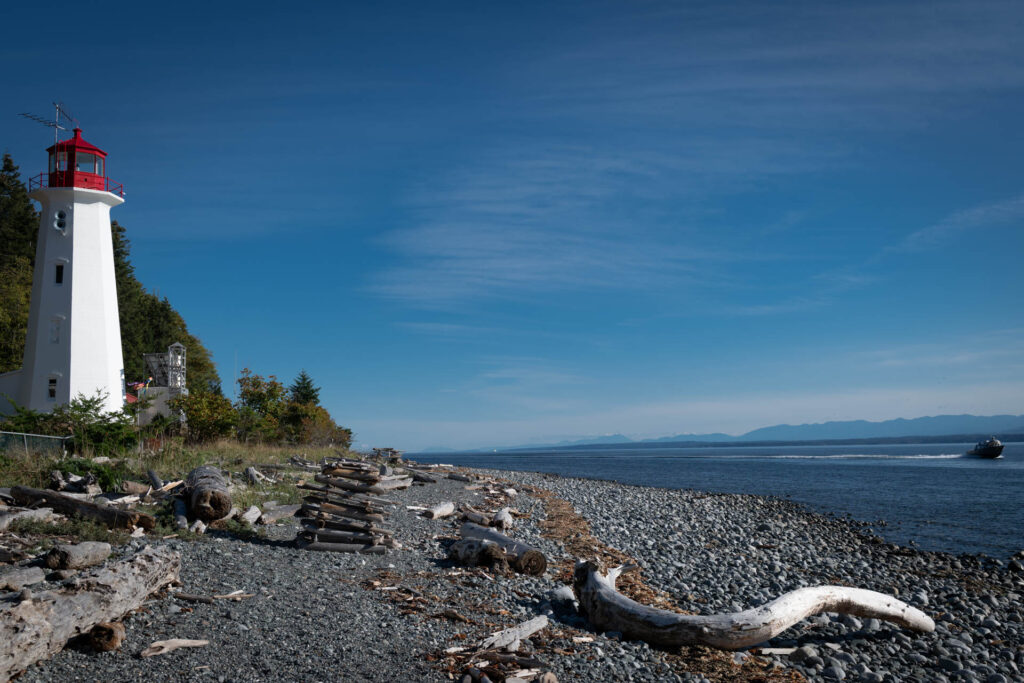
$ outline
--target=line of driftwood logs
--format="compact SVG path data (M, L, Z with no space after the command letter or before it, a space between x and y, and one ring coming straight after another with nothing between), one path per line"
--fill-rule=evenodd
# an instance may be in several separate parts
M398 504L381 496L391 491L408 488L414 481L412 476L395 473L388 465L378 465L359 460L338 457L323 464L320 472L314 476L315 484L301 482L298 487L307 493L298 514L301 518L302 530L296 540L297 546L306 550L350 553L383 554L390 548L401 547L394 537L394 532L382 526L391 508Z

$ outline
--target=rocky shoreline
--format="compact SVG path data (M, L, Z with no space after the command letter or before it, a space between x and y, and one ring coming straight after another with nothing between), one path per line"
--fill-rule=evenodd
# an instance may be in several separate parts
M73 646L24 672L19 681L146 679L159 682L203 678L220 681L300 680L443 681L462 679L459 657L444 652L543 613L552 625L524 644L524 651L562 680L626 681L715 680L1006 681L1021 680L1024 667L1024 576L1019 563L914 550L886 543L861 522L820 516L786 500L639 487L535 473L473 470L504 481L519 491L512 504L521 513L511 534L546 552L551 565L545 576L503 575L455 566L445 555L459 528L454 519L429 520L410 509L445 502L480 504L481 493L448 479L392 494L401 505L387 520L403 549L376 556L308 552L293 547L296 524L283 522L248 540L220 532L200 541L136 539L122 551L128 553L148 542L169 544L182 553L182 592L222 595L240 589L253 598L204 604L157 596L124 622L128 633L121 651L97 654ZM627 558L641 565L643 585L633 588L650 601L701 614L745 609L802 586L826 583L856 586L893 594L933 616L936 632L922 635L870 619L833 615L811 617L755 650L731 654L690 647L674 653L621 639L617 633L592 633L565 591L566 570L578 556L592 551L617 562ZM137 656L150 642L169 638L206 639L212 644L147 660Z

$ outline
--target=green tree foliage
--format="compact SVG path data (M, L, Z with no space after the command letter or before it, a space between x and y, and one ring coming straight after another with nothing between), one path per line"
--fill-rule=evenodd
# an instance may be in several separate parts
M171 403L171 408L185 412L187 423L187 440L191 443L200 443L214 440L231 434L238 420L238 414L232 406L229 400L219 393L197 391L175 398Z
M266 377L254 374L248 368L244 368L238 381L239 389L239 396L236 408L238 415L238 438L244 442L279 442L285 439L282 422L287 402L287 391L274 375Z
M299 404L319 406L320 387L316 387L307 372L303 368L290 388L291 400Z
M34 264L36 241L39 221L38 216L28 196L27 190L20 178L19 169L9 154L4 153L0 170L0 243L4 255L24 257Z
M38 230L38 216L20 179L19 171L9 154L4 153L0 170L0 373L17 369L21 366L28 320L36 237Z
M162 299L147 291L135 277L134 268L130 261L130 244L124 227L113 220L112 231L119 312L126 378L130 381L143 379L147 376L142 354L164 352L173 342L181 342L187 349L187 383L189 390L201 393L220 393L220 380L209 352L197 338L189 332L184 320L166 298Z
M109 455L116 454L134 446L138 442L133 417L128 411L104 412L103 407L106 397L103 392L98 392L92 396L78 395L67 404L57 406L52 412L40 412L14 405L15 413L3 422L4 430L70 437L70 447L74 452Z

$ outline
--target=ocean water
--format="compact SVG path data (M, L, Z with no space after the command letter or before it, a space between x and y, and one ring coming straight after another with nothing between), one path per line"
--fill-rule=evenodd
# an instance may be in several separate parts
M508 453L410 454L417 461L501 469L555 473L560 475L610 480L633 485L778 496L802 503L813 510L870 522L885 521L887 526L874 526L876 532L889 541L902 544L916 543L919 548L969 554L982 553L1002 559L1024 549L1024 443L1007 443L1002 459L986 460L963 455L973 443L833 446L713 447L689 448L659 447L549 449Z

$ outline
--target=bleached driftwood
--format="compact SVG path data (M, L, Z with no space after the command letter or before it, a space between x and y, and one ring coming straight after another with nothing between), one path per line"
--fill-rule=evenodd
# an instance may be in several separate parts
M425 511L425 517L432 519L436 519L452 515L455 510L455 506L453 502L444 502L430 508Z
M473 478L467 475L459 473L453 472L447 475L447 478L451 480L466 482L472 482L475 480Z
M609 570L605 576L594 562L580 562L575 568L574 589L582 611L595 629L621 632L625 638L668 647L699 644L729 650L751 647L770 639L807 617L822 612L835 612L885 620L916 631L932 632L935 627L933 620L922 612L891 596L869 590L839 586L819 586L796 589L762 606L731 614L702 615L684 615L643 605L616 591L615 583L619 575L636 567L628 565Z
M191 516L205 522L209 522L221 519L228 515L232 507L231 496L224 478L219 469L208 466L199 466L191 471L186 478L186 486L188 509Z
M547 568L547 560L545 555L538 550L522 542L510 538L493 529L481 526L467 521L460 527L460 535L464 538L473 538L492 542L499 546L506 554L510 566L518 572L537 576L543 574Z
M239 515L240 519L251 525L255 524L262 514L258 506L252 505L244 512Z
M491 517L490 526L504 530L511 529L514 523L509 507L505 507L500 510Z
M179 579L180 555L165 546L150 546L129 558L92 571L82 576L75 587L42 592L20 602L8 601L0 602L0 680L6 680L35 663L52 655L62 649L69 638L88 632L97 624L117 620L129 611L138 608L150 594Z
M548 626L548 617L541 615L510 628L494 633L480 644L480 649L504 649L517 642L524 640L539 631Z
M174 650L185 647L202 647L208 645L210 641L206 640L178 639L169 639L171 640L158 641L154 642L140 653L140 657L148 657L165 654Z
M54 569L80 569L90 567L102 563L111 553L111 544L103 542L87 541L76 544L59 544L52 548L45 556L44 561L47 567Z
M250 466L245 469L244 474L247 480L250 484L255 485L261 482L273 482L273 480L259 472L255 467Z
M259 524L270 524L285 518L294 516L299 511L302 506L297 504L291 505L280 505L267 509L263 510L262 514L258 521Z
M175 519L175 524L178 529L183 530L187 530L189 526L186 511L186 505L183 499L179 497L175 497L173 500L173 512Z

